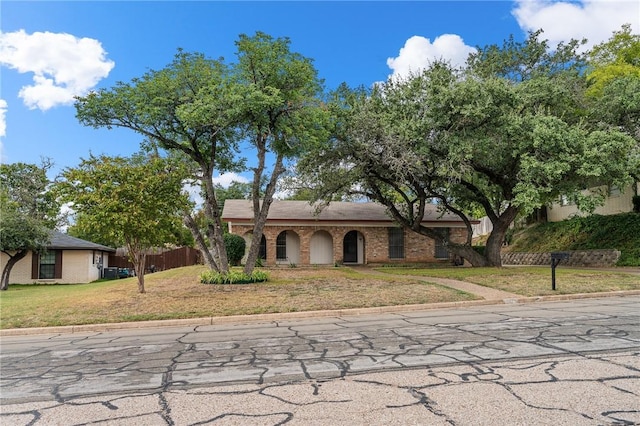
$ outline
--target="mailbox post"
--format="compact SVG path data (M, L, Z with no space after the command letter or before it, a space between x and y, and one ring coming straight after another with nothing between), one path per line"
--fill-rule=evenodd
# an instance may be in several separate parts
M552 282L552 290L554 291L556 290L555 269L558 264L563 260L569 259L570 255L570 253L566 252L552 252L551 255Z

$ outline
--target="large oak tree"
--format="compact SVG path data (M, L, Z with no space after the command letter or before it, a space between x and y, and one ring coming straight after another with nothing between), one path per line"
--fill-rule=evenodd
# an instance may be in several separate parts
M423 72L404 79L392 79L369 90L351 90L345 87L338 91L333 104L337 117L335 137L299 162L300 171L307 181L315 183L317 197L322 198L337 192L360 194L385 205L398 223L418 233L441 241L454 253L467 259L475 266L501 266L500 251L508 228L516 218L566 195L586 208L593 207L597 200L583 195L582 190L591 184L628 182L636 145L628 135L607 126L594 129L586 120L584 60L577 52L579 42L564 43L551 50L538 31L521 43L509 38L502 46L491 45L480 49L469 57L465 69L458 70L442 62L435 62ZM458 215L467 224L468 240L462 244L449 241L447 234L421 224L425 206L432 203ZM479 210L488 216L493 225L483 256L472 249L470 213Z

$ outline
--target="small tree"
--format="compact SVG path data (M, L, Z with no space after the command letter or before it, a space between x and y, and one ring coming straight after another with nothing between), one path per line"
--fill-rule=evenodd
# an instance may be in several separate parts
M71 203L74 210L82 220L75 225L81 230L89 226L93 235L102 235L103 240L114 241L127 248L129 257L134 266L138 281L138 291L144 294L144 272L147 249L171 242L175 239L176 231L181 225L181 214L187 203L186 195L181 194L184 171L160 158L146 158L139 155L131 158L100 156L83 160L78 168L68 168L63 171L62 178L55 186L61 200Z
M26 256L29 251L39 251L44 249L49 241L51 231L61 219L60 206L49 191L50 182L46 174L53 164L45 158L40 166L22 163L4 164L0 165L0 250L8 256L8 260L2 270L2 277L0 283L0 290L7 290L11 271L14 265Z

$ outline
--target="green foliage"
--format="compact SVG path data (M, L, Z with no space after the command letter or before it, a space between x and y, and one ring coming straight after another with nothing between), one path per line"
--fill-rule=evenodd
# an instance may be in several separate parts
M263 282L268 281L269 277L267 273L263 271L253 271L250 275L243 272L231 270L227 273L221 273L209 270L202 273L200 277L201 283L208 284L245 284Z
M433 63L423 72L404 79L392 79L369 90L342 88L336 92L331 108L337 111L335 137L301 160L298 165L304 180L315 183L321 197L329 197L336 193L359 194L384 204L399 224L432 238L442 238L421 224L424 207L434 203L465 220L480 208L494 225L484 260L470 249L470 241L463 247L450 243L451 251L468 259L475 265L500 265L499 251L509 225L513 220L555 200L562 194L570 196L585 210L593 209L600 200L580 195L586 185L613 183L621 187L628 183L640 157L639 146L630 136L610 126L591 126L585 122L585 90L588 84L583 73L584 59L578 52L579 42L573 41L550 50L547 41L538 39L539 31L522 43L509 39L502 47L486 46L470 57L465 71L454 69L446 63Z
M13 203L15 209L25 216L42 223L42 225L50 229L54 229L62 219L60 212L60 204L55 198L54 194L49 190L51 183L46 174L53 165L48 159L43 159L41 165L21 163L0 164L0 187L4 192L3 203L8 202Z
M110 157L102 155L98 157L92 156L88 159L83 159L79 167L65 169L55 189L63 201L73 203L73 208L78 214L77 228L87 234L91 233L99 240L116 242L119 246L133 244L140 248L148 248L174 241L177 230L181 228L181 213L186 205L186 199L181 193L184 174L176 167L159 158L138 158Z
M634 195L632 198L633 207L633 211L636 213L640 213L640 195Z
M101 156L97 157L92 156L88 159L84 159L78 167L65 169L55 189L61 200L71 203L77 214L76 230L81 233L95 235L99 241L109 241L118 246L125 246L136 271L139 292L144 294L144 251L149 248L175 242L182 225L182 212L187 208L188 200L181 192L185 172L178 166L158 157L146 158L142 156L134 156L130 158Z
M229 263L233 266L239 265L241 260L245 253L246 241L241 236L234 234L224 234L224 241L227 252Z
M0 202L0 251L4 252L11 256L15 252L32 250L37 251L45 248L48 243L50 236L50 231L42 222L19 211L14 205L3 198Z
M620 31L616 31L610 39L595 46L589 53L589 59L590 67L588 75L589 82L591 83L588 92L591 96L598 97L602 95L606 87L615 80L622 77L631 77L640 78L640 34L633 34L631 31L631 26L627 24L623 26Z
M618 262L618 266L640 266L640 215L633 213L603 216L599 215L592 215L584 217L575 217L566 221L537 224L515 233L513 242L510 247L510 251L527 252L545 252L571 250L615 249L621 251L621 256Z
M61 219L60 210L60 204L49 189L50 183L46 175L52 164L47 160L43 160L42 166L38 166L24 163L0 164L0 250L8 256L8 260L2 267L2 277L0 281L0 291L8 288L11 270L16 263L27 255L28 251L37 251L45 248L48 243L51 231Z
M181 158L196 179L200 181L204 201L205 229L187 219L188 226L210 267L226 270L228 262L223 240L223 227L219 213L225 200L231 196L264 200L258 222L264 221L279 178L287 171L285 161L294 158L318 140L327 137L325 126L329 116L322 104L322 82L318 77L312 60L290 50L290 39L275 38L258 31L254 36L240 35L236 43L238 61L228 64L222 59L210 59L199 53L190 53L179 50L172 63L160 70L152 70L128 83L121 82L109 89L102 89L77 99L75 106L80 123L97 128L124 127L136 132L146 138L149 150L162 149ZM249 188L244 183L225 192L213 185L212 175L246 170L246 146L255 149L251 155L257 163L252 169L254 178ZM246 268L252 269L257 247L250 252ZM274 155L273 168L267 164L268 153ZM240 141L246 142L244 152L240 153Z

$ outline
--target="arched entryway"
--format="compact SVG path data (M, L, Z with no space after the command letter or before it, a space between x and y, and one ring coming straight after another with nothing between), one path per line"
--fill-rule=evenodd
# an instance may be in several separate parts
M364 236L358 231L353 230L346 233L343 242L343 264L364 264Z
M333 237L326 231L317 231L312 236L310 242L310 262L312 265L333 264L334 262L333 247Z

